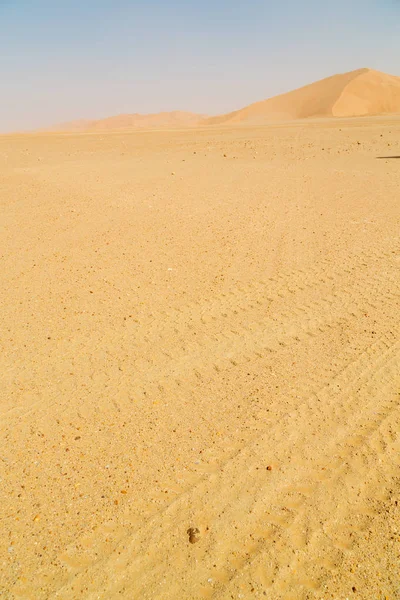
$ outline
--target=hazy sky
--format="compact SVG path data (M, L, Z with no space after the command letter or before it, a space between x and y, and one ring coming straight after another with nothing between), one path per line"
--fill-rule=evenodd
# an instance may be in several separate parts
M120 113L151 112L180 109L212 114L229 111L335 73L367 66L400 76L400 0L281 0L276 2L263 0L0 0L0 131L28 128L80 118L99 118Z

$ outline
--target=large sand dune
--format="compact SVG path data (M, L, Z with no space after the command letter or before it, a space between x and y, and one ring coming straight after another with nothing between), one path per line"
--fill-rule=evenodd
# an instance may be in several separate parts
M399 590L400 423L399 218L400 161L377 157L400 156L400 120L369 118L293 124L268 128L228 128L166 133L79 135L48 134L0 137L0 221L1 225L0 316L0 597L5 600L231 600L398 599Z
M345 117L400 113L400 77L396 77L368 69L362 69L355 71L330 77L285 94L280 95L251 105L235 112L208 119L206 123L211 125L229 123L255 122L263 120L286 120L301 119L313 117Z

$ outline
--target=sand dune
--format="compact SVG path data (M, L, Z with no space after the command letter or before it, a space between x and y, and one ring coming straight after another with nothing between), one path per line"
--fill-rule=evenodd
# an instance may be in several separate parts
M104 131L138 129L188 128L240 123L255 124L267 121L284 121L314 117L349 117L400 113L400 78L368 69L362 69L343 74L335 75L293 91L251 105L235 112L213 117L182 111L164 112L146 115L136 114L124 114L98 120L80 120L62 124L49 128L45 131Z
M85 135L40 134L0 137L0 220L2 228L0 289L0 597L5 600L248 600L397 599L399 591L400 421L399 225L400 161L386 157L400 156L400 121L391 117L293 123L266 128L226 128L162 133Z
M251 105L235 112L207 119L206 123L210 125L249 122L256 122L262 120L286 120L301 119L313 117L347 117L373 115L393 113L400 113L400 77L396 77L368 69L362 69L330 77L285 94L280 95Z
M199 115L194 113L182 111L174 111L170 112L162 112L154 114L124 114L97 120L80 120L53 126L46 131L97 131L118 130L141 129L173 128L188 127L193 127L199 124L204 119L204 115Z

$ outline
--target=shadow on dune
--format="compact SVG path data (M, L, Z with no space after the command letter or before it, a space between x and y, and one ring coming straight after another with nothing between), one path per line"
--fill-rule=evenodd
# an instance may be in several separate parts
M377 159L400 159L400 156L378 156Z

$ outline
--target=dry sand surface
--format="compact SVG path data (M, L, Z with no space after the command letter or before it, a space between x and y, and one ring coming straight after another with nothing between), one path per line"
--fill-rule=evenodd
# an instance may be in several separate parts
M6 599L174 600L205 599L398 599L400 595L399 395L400 373L399 311L400 118L303 122L270 127L154 133L6 136L0 137L1 308L0 597Z

